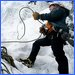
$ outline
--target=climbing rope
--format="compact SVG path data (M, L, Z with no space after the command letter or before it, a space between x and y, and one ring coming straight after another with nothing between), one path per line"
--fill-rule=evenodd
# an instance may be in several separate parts
M9 64L17 69L15 65L12 57L7 54L7 48L3 46L1 46L1 58L6 60ZM21 16L21 11L26 8L32 11L33 14L34 12L31 8L27 7L22 7L19 12L19 16L24 26L24 31L23 29L24 32L22 36L20 37L22 38L18 38L19 36L18 30L17 32L18 34L17 39L19 40L23 38L25 34L25 30L26 30L25 24ZM3 41L0 43L26 43L34 41L40 38L42 34L39 34L41 35L37 38L29 41L11 41L13 40L9 41ZM3 72L5 72L9 74L11 74L7 67L6 66L2 61L1 64L4 65L5 69L2 68L1 71L3 75ZM38 23L39 21L42 25L43 23L42 22L38 20Z
M23 24L24 28L23 32L24 30L23 36L22 34L21 38L18 38L19 36L18 30L17 32L18 34L17 39L19 40L23 38L25 34L25 29L26 31L25 27L26 29L25 24L21 16L21 12L22 10L27 8L28 9L32 11L33 12L34 12L31 8L27 7L22 7L24 8L21 8L19 12L19 16Z
M1 58L7 60L6 58L8 58L9 61L9 58L7 56L7 48L3 46L1 46ZM7 67L2 61L1 63L5 68L4 70L2 67L1 71L3 75L3 72L7 72L6 73L10 74L10 72Z
M27 7L22 7L19 12L19 16L24 26L24 31L23 29L24 32L22 36L20 37L22 38L18 38L19 36L18 30L17 32L18 34L17 39L19 40L23 38L25 34L26 27L24 22L21 16L21 11L26 8L32 11L33 14L34 12L31 8ZM26 41L16 41L18 40L12 41L13 40L7 41L1 41L1 43L28 43L36 40L40 38L42 34L40 34L38 38L32 40ZM44 24L42 22L38 20L39 23Z
M13 61L11 61L12 59L12 57L7 54L7 48L3 46L1 46L1 58L5 60L12 66ZM1 64L4 65L5 69L2 68L1 71L3 75L3 72L5 72L9 74L10 74L10 72L7 67L2 61Z
M10 65L16 68L16 66L15 66L13 58L9 55L8 56L7 49L7 48L3 46L1 48L2 52L1 50L1 58L6 60Z
M15 64L13 59L9 54L8 56L7 49L7 48L3 46L1 46L1 58L8 62L10 65L18 70L18 69ZM9 74L10 74L10 72L6 66L2 61L1 64L4 65L5 69L2 68L1 70L2 74L4 71ZM11 71L12 71L12 70L11 69Z
M2 62L1 63L3 66L4 64L5 69L1 69L2 75L4 71L9 74L11 74L6 65Z

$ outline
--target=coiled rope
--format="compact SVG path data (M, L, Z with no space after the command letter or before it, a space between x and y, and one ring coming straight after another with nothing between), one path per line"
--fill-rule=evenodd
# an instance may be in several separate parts
M24 22L21 16L21 11L26 8L32 11L33 14L34 12L31 8L27 7L22 7L19 12L19 16L24 26L24 32L22 36L20 37L22 38L18 38L19 36L18 30L17 32L18 34L17 39L19 40L23 38L25 34L26 27ZM18 40L12 41L13 40L7 41L1 41L1 43L28 43L36 40L40 38L42 34L40 34L38 38L32 40L26 41L16 41ZM42 22L38 20L38 23L39 21L42 25L43 23Z
M1 46L1 58L6 60L6 59L7 57L9 61L9 58L7 56L7 48L3 46ZM9 74L10 74L10 72L6 65L4 64L6 63L1 62L1 63L5 68L4 70L2 67L1 71L3 75L3 72L5 72Z
M1 46L1 58L9 63L12 67L11 67L11 71L13 74L12 68L13 67L20 71L21 72L16 66L13 59L9 54L8 56L7 49L7 48L3 46ZM10 74L10 72L8 68L5 63L1 62L1 67L2 65L6 68L4 68L2 66L1 71L2 74L5 72L9 74Z

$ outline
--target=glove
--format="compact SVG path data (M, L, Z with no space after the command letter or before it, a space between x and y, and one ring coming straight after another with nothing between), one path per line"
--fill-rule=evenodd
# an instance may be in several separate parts
M46 31L44 27L40 27L40 33L43 33L41 34L46 35Z
M41 15L37 12L34 12L33 15L34 20L38 20L38 16Z

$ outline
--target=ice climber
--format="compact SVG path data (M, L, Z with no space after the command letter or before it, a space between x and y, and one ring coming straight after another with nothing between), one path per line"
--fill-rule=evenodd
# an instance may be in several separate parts
M38 19L42 20L46 20L47 22L44 26L40 27L40 34L41 32L44 36L45 34L45 38L39 39L34 42L32 48L32 50L28 58L24 60L20 59L20 60L24 62L24 63L27 67L31 67L33 66L36 59L36 57L39 51L41 46L43 47L47 46L51 46L53 53L55 57L55 59L58 64L58 68L59 74L67 74L69 73L68 60L66 56L65 55L65 51L64 53L63 46L67 43L65 42L68 38L69 28L68 28L66 23L65 21L67 16L69 16L69 10L63 6L62 6L58 4L55 3L50 5L49 6L50 13L40 14L38 12L34 12L33 15L34 20L40 20Z

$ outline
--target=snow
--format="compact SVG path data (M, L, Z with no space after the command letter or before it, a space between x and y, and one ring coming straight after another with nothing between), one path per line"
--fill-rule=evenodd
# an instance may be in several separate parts
M53 3L53 2L46 3L46 2L37 1L37 4L36 5L32 4L28 4L29 1L1 1L1 40L4 41L11 40L15 41L13 40L22 41L28 41L32 40L39 37L37 36L40 36L39 29L40 26L41 28L41 24L37 21L35 21L32 17L32 13L30 10L31 14L29 13L28 12L26 17L24 9L21 13L21 17L22 16L26 26L26 33L24 37L20 40L17 39L17 35L19 39L20 37L21 39L21 35L22 36L24 32L23 29L24 29L23 24L20 19L19 16L19 10L23 7L27 7L27 6L31 8L35 11L42 13L47 13L49 12L48 5L52 3ZM28 68L21 63L22 62L16 61L20 59L20 58L24 59L28 57L31 51L33 42L28 42L30 43L2 43L2 47L3 46L7 47L8 51L7 51L9 55L11 55L13 57L14 61L15 64L18 69L18 70L13 67L4 60L2 58L1 61L5 63L9 70L12 74L57 74L59 73L57 69L58 67L58 65L56 61L50 46L46 47L41 47L34 65L32 68ZM72 74L74 73L74 47L72 47L68 42L68 45L65 45L64 48L65 53L68 59L69 65L69 73ZM55 3L59 3L63 5L71 10L72 9L72 5L71 2L67 1L67 3L64 1L54 1L54 2ZM68 19L69 25L71 22L72 21ZM70 31L73 36L74 32ZM41 39L43 37L42 35ZM18 34L17 32L18 30Z

